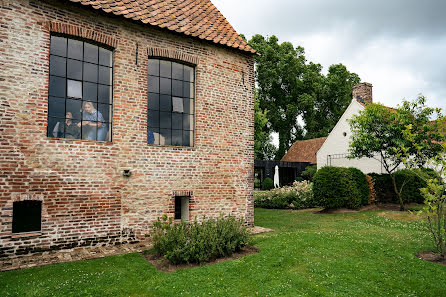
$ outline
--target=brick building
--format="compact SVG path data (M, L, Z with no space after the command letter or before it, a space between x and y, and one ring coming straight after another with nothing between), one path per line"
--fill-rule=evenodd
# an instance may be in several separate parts
M152 222L165 213L177 219L191 220L197 217L213 217L222 213L243 218L249 224L253 224L253 124L254 50L247 45L210 1L186 0L93 1L81 0L0 0L0 258L40 251L85 245L112 244L136 240L146 234Z

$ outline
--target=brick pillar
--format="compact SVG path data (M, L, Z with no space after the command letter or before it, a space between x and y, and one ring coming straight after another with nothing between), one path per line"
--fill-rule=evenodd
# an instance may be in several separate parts
M371 103L373 102L372 97L372 84L365 82L357 84L353 86L352 93L353 98L358 99L363 103Z

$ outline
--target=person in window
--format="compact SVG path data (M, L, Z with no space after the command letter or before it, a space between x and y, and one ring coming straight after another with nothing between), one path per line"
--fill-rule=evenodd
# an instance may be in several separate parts
M71 112L67 112L66 114L66 118L63 124L62 125L60 124L58 125L60 138L61 137L63 137L71 139L79 139L80 137L80 130L79 126L74 123L73 124L72 117L73 117ZM64 135L65 132L65 137Z
M83 104L82 123L78 123L78 127L82 127L82 131L83 139L92 140L96 140L96 129L97 131L97 140L104 141L106 137L107 132L107 128L102 115L98 110L96 110L91 102L84 102Z

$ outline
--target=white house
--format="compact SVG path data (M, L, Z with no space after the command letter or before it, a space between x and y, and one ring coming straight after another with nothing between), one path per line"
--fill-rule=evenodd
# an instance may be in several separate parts
M384 173L385 171L379 160L372 158L348 159L349 152L348 152L351 133L350 127L348 121L350 119L360 111L365 109L365 103L367 102L372 103L372 84L364 82L356 85L353 88L353 99L349 105L316 154L318 169L324 166L354 167L359 169L365 173L369 173L373 172L378 173Z

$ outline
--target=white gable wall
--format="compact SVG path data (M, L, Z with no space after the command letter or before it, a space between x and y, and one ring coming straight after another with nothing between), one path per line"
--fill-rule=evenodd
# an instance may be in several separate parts
M383 173L385 172L381 164L378 160L371 158L351 159L347 159L349 144L351 133L350 127L347 119L351 119L355 115L359 113L359 111L366 108L355 99L354 98L338 122L330 133L326 140L317 153L317 167L318 169L324 166L351 167L357 168L366 173L376 172L377 173ZM346 136L343 135L345 131Z

